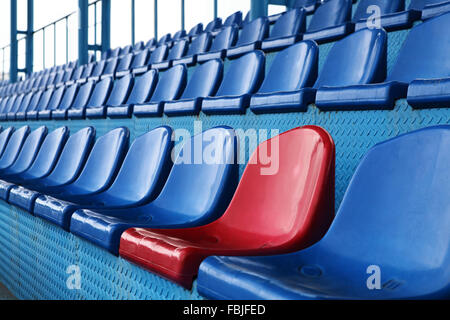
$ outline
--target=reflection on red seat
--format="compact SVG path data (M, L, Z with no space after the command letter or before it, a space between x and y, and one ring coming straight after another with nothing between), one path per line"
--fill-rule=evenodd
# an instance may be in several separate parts
M225 214L218 220L208 225L196 228L172 230L140 229L130 229L122 235L120 246L120 255L126 259L134 262L189 289L203 259L211 255L261 255L285 253L302 249L311 245L321 239L326 232L334 217L334 183L335 149L331 136L323 129L314 125L291 130L261 144L252 156L233 199ZM265 150L277 150L278 157L272 153L272 167L279 168L271 175L263 175L269 173L265 159L260 160L257 154L264 154ZM271 148L273 143L277 143L278 149Z

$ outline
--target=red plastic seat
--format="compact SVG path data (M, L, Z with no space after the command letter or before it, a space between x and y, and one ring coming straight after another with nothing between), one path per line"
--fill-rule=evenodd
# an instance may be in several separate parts
M166 230L131 228L122 235L120 249L121 256L189 289L203 259L212 255L265 255L292 252L309 246L321 239L328 229L334 217L334 184L335 148L332 138L324 129L314 126L309 126L291 130L261 144L252 157L244 173L230 206L220 219L206 226L187 229ZM271 143L278 143L278 170L272 175L261 174L266 167L257 155L271 149ZM272 153L272 162L276 158Z

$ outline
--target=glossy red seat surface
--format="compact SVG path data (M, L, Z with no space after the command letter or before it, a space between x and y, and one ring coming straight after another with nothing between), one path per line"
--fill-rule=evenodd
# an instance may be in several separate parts
M305 248L320 240L328 229L334 217L334 183L335 147L332 138L324 129L314 126L308 126L288 131L261 144L252 156L245 170L240 183L227 211L219 220L205 226L187 229L165 230L131 228L122 235L120 249L121 256L189 289L203 259L211 255L266 255L291 252ZM266 165L268 159L263 156L269 154L266 150L272 150L271 163Z

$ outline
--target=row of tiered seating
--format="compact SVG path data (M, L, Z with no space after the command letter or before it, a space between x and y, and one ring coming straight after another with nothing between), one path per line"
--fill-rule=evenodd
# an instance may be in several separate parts
M183 64L179 64L162 73L152 69L140 76L134 77L129 73L115 80L106 73L85 79L84 83L75 83L5 98L0 102L0 120L70 119L130 117L160 116L164 113L168 116L206 114L234 114L245 113L248 106L255 113L306 111L309 104L315 103L322 111L356 109L391 109L398 99L407 98L409 104L416 108L448 106L450 95L448 86L450 71L450 62L447 56L450 35L440 31L450 29L450 12L415 26L410 32L391 72L387 76L387 37L384 29L362 29L337 42L331 50L322 70L318 76L318 48L314 41L306 40L292 45L277 54L265 77L265 57L262 51L253 51L231 61L226 73L222 61L218 59L211 60L198 66L188 82L187 67Z
M163 70L177 64L193 65L213 59L226 57L232 59L257 49L261 49L267 52L280 50L301 40L314 40L319 43L338 40L354 31L367 27L368 9L372 5L377 4L381 11L381 26L388 31L410 28L414 22L420 19L425 20L450 10L450 2L441 0L413 1L405 12L405 0L386 1L374 0L360 0L352 19L352 0L331 0L319 5L311 5L314 1L299 0L294 9L272 17L261 17L252 21L242 21L242 12L237 12L227 18L223 26L220 18L211 21L204 30L201 23L193 27L188 34L183 30L176 33L172 38L170 34L165 35L158 41L151 39L146 44L139 42L133 46L109 50L102 55L102 60L86 66L75 67L74 63L49 69L44 72L36 73L28 79L16 85L2 88L0 96L26 93L33 89L44 89L48 87L60 86L75 82L98 79L102 77L121 77L130 72L141 75L150 68ZM306 17L307 13L315 13L307 28ZM273 22L273 28L268 27Z
M95 140L95 129L88 127L71 135L65 126L48 133L44 126L32 131L26 126L19 129L7 128L0 133L0 198L81 237L189 289L198 272L198 292L210 298L231 299L402 298L442 298L450 295L447 269L450 214L448 194L450 153L450 126L431 127L397 137L373 147L362 161L354 176L334 221L334 186L335 148L331 136L320 127L308 126L290 130L261 144L251 158L237 187L237 138L232 127L213 128L185 142L173 164L170 155L173 147L170 127L159 127L139 137L128 147L129 133L127 128L118 128ZM267 175L261 174L267 165L261 158L261 150L268 150L273 143L278 146L278 171ZM369 266L381 266L385 282L382 290L368 290L365 280ZM200 147L202 156L205 150L215 150L210 162L198 163L194 160ZM229 256L262 256L239 258ZM228 257L209 257L222 254Z

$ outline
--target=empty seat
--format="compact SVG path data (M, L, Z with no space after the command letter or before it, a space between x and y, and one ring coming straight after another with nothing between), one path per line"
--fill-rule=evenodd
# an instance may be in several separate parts
M129 208L139 206L154 200L160 193L172 166L171 153L173 145L172 139L172 129L165 127L159 127L137 138L131 146L111 186L103 192L78 195L80 192L63 195L55 195L58 198L67 200L71 202L61 200L48 196L42 196L37 199L34 210L36 215L62 227L68 231L69 223L72 215L77 209L112 210L110 209Z
M388 31L390 31L407 28L411 28L413 23L416 19L420 18L420 14L409 12L408 14L398 15L397 13L405 11L405 0L363 0L358 3L357 8L353 17L353 21L355 24L355 30L359 30L367 27L369 22L372 22L367 20L372 17L373 19L377 18L375 14L380 14L379 26ZM378 6L378 11L369 10L371 6Z
M221 30L214 39L208 52L198 54L197 59L199 63L214 59L224 59L226 56L226 52L230 47L234 46L236 42L238 37L239 29L235 26L228 26L221 29Z
M306 20L306 11L300 8L295 9L283 13L274 25L270 32L269 37L263 41L261 45L261 49L265 51L273 51L283 49L301 40L302 34L305 30Z
M106 61L105 67L101 75L97 76L90 76L89 81L95 80L96 81L102 80L114 76L119 63L120 60L121 62L121 58L113 58L111 59ZM129 61L127 57L125 57L126 64Z
M14 102L9 109L5 109L6 120L12 120L12 122L15 118L15 114L20 107L25 95L23 94L18 94Z
M119 69L116 73L116 77L119 78L124 76L132 72L135 70L146 66L149 55L149 53L148 49L145 49L135 54L129 67L127 70L119 71Z
M306 40L291 46L277 54L265 79L258 92L252 96L250 103L251 110L255 113L278 112L285 112L306 111L308 104L314 102L315 92L312 88L317 78L319 48L316 43L310 40Z
M226 127L218 127L204 132L186 140L175 161L166 183L158 197L152 202L143 206L121 210L104 210L96 212L88 210L78 210L72 216L70 229L72 233L80 236L117 255L119 248L120 236L127 229L134 226L139 226L171 228L197 226L209 223L220 217L225 210L235 190L238 178L238 167L236 159L237 143L234 130ZM211 155L211 159L202 158L202 153L207 150L215 150L215 155Z
M39 113L39 117L46 118L50 117L53 119L65 119L67 115L67 110L71 108L74 104L75 97L77 96L78 90L78 84L73 84L65 87L64 94L56 110L43 111ZM81 101L81 98L77 101Z
M222 20L219 16L218 18L216 18L210 22L209 22L205 28L204 32L209 32L211 33L221 28L222 26Z
M103 106L108 98L111 90L113 81L111 77L108 77L95 84L94 89L93 87L92 94L88 101L85 105L79 105L75 104L67 111L67 115L69 119L81 119L85 118L87 108L94 108L99 106ZM85 98L87 96L83 95L87 92L83 92L81 87L77 95L83 94L82 98ZM92 82L90 81L88 84ZM74 102L78 102L77 100Z
M182 58L171 61L173 65L184 64L188 66L192 66L196 64L198 55L207 51L211 45L211 35L205 32L195 38L190 44L186 54Z
M303 8L306 12L306 13L310 14L314 12L318 6L320 2L321 1L313 0L296 0L294 3L293 7L296 8Z
M232 58L236 58L242 55L255 50L261 48L261 44L264 39L268 36L269 32L269 23L266 17L260 17L243 26L243 28L239 36L239 38L235 46L232 47L227 50L227 57L231 59Z
M250 101L250 95L256 92L259 88L264 78L265 58L263 51L254 51L243 56L231 62L230 66L224 77L215 97L208 97L203 100L202 105L202 111L206 114L228 114L245 113Z
M97 74L101 74L102 71L103 73L104 66L104 62L98 64L95 62L94 62L84 65L84 69L82 71L81 76L74 82L79 83L86 83L88 78L93 74L95 68L96 69L95 72Z
M101 60L109 60L107 59L118 57L120 53L121 49L120 47L116 47L118 48L110 49L102 53Z
M224 26L236 26L239 28L241 27L242 23L242 13L241 11L237 11L227 17L223 25Z
M119 55L119 57L122 57L127 55L131 53L132 49L132 46L130 45L128 45L122 48L121 49Z
M132 51L133 53L137 53L144 49L144 42L142 41L140 41L136 43L133 46Z
M76 95L73 102L70 107L70 110L75 110L82 109L85 107L89 100L91 96L95 83L94 81L90 81L80 86L76 93ZM67 117L68 111L69 109L60 108L59 110L56 110L52 112L52 118L57 119L66 119Z
M449 190L450 126L428 128L403 135L377 145L366 154L355 173L331 228L322 240L310 248L288 255L268 257L229 258L221 257L208 258L201 265L198 280L198 291L208 298L253 300L261 299L448 299L450 292L450 277L448 266L450 261L449 244L450 204L448 194L442 190ZM377 271L380 278L379 287L374 286L373 276Z
M153 94L155 88L158 81L158 72L152 69L148 71L144 74L135 78L132 90L127 99L121 106L111 106L107 107L107 116L111 118L122 118L131 117L133 110L134 106L148 102L150 98Z
M203 23L199 23L192 27L191 29L188 33L184 38L188 40L189 41L193 41L193 39L194 39L203 32Z
M23 186L13 186L9 194L8 201L13 204L31 213L33 212L34 205L36 198L40 195L39 190L52 193L56 192L65 186L72 184L79 176L91 151L92 146L95 141L95 129L91 127L87 127L70 136L67 141L55 166L54 170L46 177L34 179L30 178L22 182Z
M223 75L223 64L221 60L215 59L198 66L195 70L180 99L176 101L167 101L164 105L164 111L166 115L196 115L200 114L201 104L204 97L214 96L221 82Z
M79 83L85 83L88 81L99 81L101 76L104 74L104 71L106 67L107 62L106 60L102 60L95 63L92 69L92 71L89 77L80 79L76 82ZM117 58L113 58L113 59L108 61L116 61ZM111 63L110 66L114 66Z
M163 45L165 45L170 42L172 38L170 33L169 33L165 35L160 38L157 44L157 47L159 47Z
M171 48L167 57L165 60L157 63L152 63L150 68L159 70L166 69L170 68L172 65L172 61L175 60L182 58L186 53L188 49L188 42L185 40L180 40L176 42L175 42L174 46Z
M27 104L23 102L20 107L17 111L15 115L15 119L19 121L20 120L24 120L26 119L26 115L28 110L35 110L37 107L40 101L43 94L43 92L41 91L35 91L33 94L31 99L28 104ZM45 100L48 98L46 97L43 99ZM28 99L23 99L26 100Z
M133 55L134 54L130 53L126 55L121 57L118 63L116 70L114 74L115 77L121 76L125 74L130 71L130 69L133 59Z
M18 158L14 164L9 170L9 174L5 177L8 182L0 180L0 198L6 201L8 200L9 192L16 185L13 183L24 183L38 180L48 176L54 168L55 165L63 148L68 136L68 127L61 127L46 135L42 143L39 148L40 139L43 139L46 129L42 128L34 134L37 136L33 139L35 141L29 141L34 133L30 134L27 139ZM28 149L27 153L23 153L25 149ZM29 145L27 148L27 142Z
M187 68L183 65L177 65L167 71L160 74L158 83L150 100L143 104L135 105L134 108L133 114L138 117L149 116L161 116L163 112L163 107L165 102L178 99L181 95L186 85L187 79Z
M37 108L34 112L37 113L36 117L40 120L44 120L52 118L51 117L51 112L58 109L60 105L62 99L65 92L65 87L60 87L54 91L49 102L47 106L42 106L41 108ZM34 118L34 113L30 112L31 113L27 113L27 117L31 117L33 115Z
M54 88L50 88L46 90L42 93L42 94L37 105L32 105L27 108L26 115L26 119L29 120L37 120L38 112L38 110L45 110L49 104L55 90Z
M167 45L163 45L158 47L151 53L151 54L149 58L147 66L143 66L138 68L133 69L133 74L138 75L142 74L146 72L151 68L153 64L157 64L162 62L166 60L167 56L168 56L169 50Z
M410 31L398 55L397 60L387 77L378 77L378 81L368 82L374 84L359 86L349 85L340 85L319 89L316 99L316 103L321 110L350 109L392 109L397 99L408 97L408 102L415 107L446 106L446 97L450 97L450 90L446 89L447 80L450 76L450 59L446 53L450 39L450 35L439 31L450 28L450 13L434 18L416 26Z
M13 132L4 151L0 159L0 173L9 168L13 165L16 160L25 141L30 131L29 126L25 126Z
M132 88L133 82L132 76L129 74L114 81L113 87L110 94L108 99L104 105L100 105L92 107L86 109L86 118L102 118L106 117L106 112L108 107L118 107L124 104L129 95Z
M309 39L314 40L319 43L334 41L347 35L354 31L354 26L351 22L352 8L352 0L329 0L318 7L314 14L308 27L306 33L304 33L303 38L305 40Z
M208 225L196 228L172 230L140 229L132 228L123 233L120 243L120 255L125 258L142 266L189 289L203 259L212 255L265 255L295 251L309 246L322 238L334 217L334 167L335 151L334 144L329 134L319 127L309 126L288 131L261 144L252 156L230 205L222 217ZM279 150L275 168L263 163L258 153L268 149L274 142Z
M11 127L4 129L0 134L0 158L2 157L10 138L15 129L12 127Z

